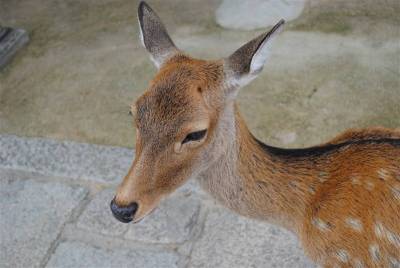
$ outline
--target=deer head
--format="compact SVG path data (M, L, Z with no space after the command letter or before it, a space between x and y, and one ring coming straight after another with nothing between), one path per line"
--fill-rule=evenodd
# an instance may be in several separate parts
M283 19L269 31L252 40L241 47L229 57L221 60L206 61L192 58L180 51L174 44L157 14L144 2L140 2L138 10L141 42L158 68L158 72L143 95L131 106L136 128L136 142L135 159L128 173L119 187L115 197L111 203L111 208L116 218L124 222L139 221L156 207L162 198L173 192L190 178L198 176L224 154L235 139L235 124L233 105L239 88L247 84L260 73L268 57L273 38L284 23Z

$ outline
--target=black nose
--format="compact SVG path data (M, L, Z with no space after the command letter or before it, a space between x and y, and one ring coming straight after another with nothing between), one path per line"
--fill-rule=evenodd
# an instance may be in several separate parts
M111 210L115 218L124 223L127 223L133 220L133 217L136 211L137 211L138 205L136 202L131 203L130 205L121 207L117 205L114 198L111 202L110 205Z

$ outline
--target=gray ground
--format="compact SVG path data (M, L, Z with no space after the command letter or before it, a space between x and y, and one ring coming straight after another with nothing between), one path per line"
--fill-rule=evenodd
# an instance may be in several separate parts
M123 225L112 219L108 208L114 189L125 173L132 160L132 150L102 145L133 147L135 135L128 112L128 106L145 88L155 71L145 51L139 44L136 17L137 1L125 0L52 1L48 0L1 0L0 5L0 25L24 28L30 35L31 41L0 74L0 216L0 267L42 266L55 267L99 266L160 267L310 267L295 238L282 229L239 217L218 206L199 190L194 182L167 199L158 210L138 225ZM240 108L255 135L270 144L288 147L305 146L325 141L346 128L376 125L391 127L400 127L400 0L309 0L299 18L289 22L277 41L272 57L260 77L239 94ZM161 16L178 46L198 57L215 58L226 56L263 30L246 31L225 29L217 25L214 12L222 1L148 0ZM18 138L9 134L28 137L42 137L46 139ZM61 140L85 142L75 143Z

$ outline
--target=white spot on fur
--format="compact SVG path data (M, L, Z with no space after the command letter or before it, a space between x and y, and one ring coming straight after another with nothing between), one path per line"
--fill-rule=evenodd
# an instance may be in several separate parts
M338 258L341 262L346 263L349 261L349 255L347 251L343 249L341 249L336 252L338 253L336 253Z
M388 240L391 244L399 248L400 248L400 236L389 230L380 222L377 222L375 225L374 230L377 237L379 238Z
M400 268L400 260L395 258L395 257L390 256L389 258L390 268Z
M384 228L382 223L381 222L377 222L375 225L374 229L375 231L375 235L379 238L383 238L385 232L385 228Z
M309 187L308 190L309 193L313 195L315 194L315 189L313 187Z
M347 218L345 221L348 226L353 229L359 232L361 232L363 228L362 222L358 219L352 218Z
M364 268L364 266L363 262L359 259L354 259L353 264L354 268Z
M354 177L352 177L351 180L352 184L355 185L361 185L361 183L359 179L360 178Z
M323 232L329 231L330 229L330 225L319 218L316 218L312 220L312 224L318 229Z
M318 180L322 183L323 183L328 179L329 175L329 173L327 172L320 172L318 178Z
M386 181L387 180L390 178L390 174L389 171L385 170L387 169L382 168L377 171L379 178L381 178L381 179Z
M392 191L393 195L395 198L396 199L400 201L400 185L395 185L397 186L392 187Z
M372 191L373 190L375 185L373 185L375 184L369 181L367 183L366 181L365 187L367 190Z
M380 255L379 246L376 244L372 244L369 246L369 250L372 260L377 263L378 262L380 261Z
M387 232L387 238L390 243L399 248L400 248L400 236L392 232L388 231Z

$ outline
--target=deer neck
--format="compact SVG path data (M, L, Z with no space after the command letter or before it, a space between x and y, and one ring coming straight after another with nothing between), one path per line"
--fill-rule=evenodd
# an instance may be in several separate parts
M262 144L251 134L241 117L235 104L233 104L224 111L217 131L221 137L215 137L219 144L212 144L213 148L225 148L213 164L200 174L199 179L202 186L215 198L231 209L245 216L269 221L296 232L302 223L311 193L314 189L312 188L314 175L313 170L308 168L309 163L304 160L283 158L273 152L273 148Z

